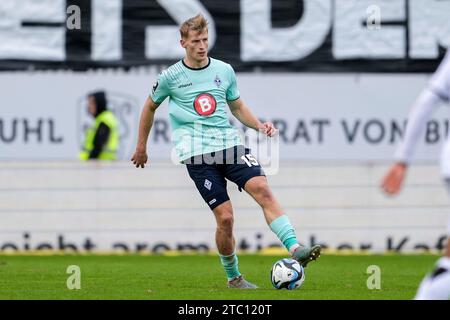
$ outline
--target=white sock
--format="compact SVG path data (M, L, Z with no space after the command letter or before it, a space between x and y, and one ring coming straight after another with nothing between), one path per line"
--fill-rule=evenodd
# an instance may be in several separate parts
M421 283L414 299L417 300L446 300L450 299L450 257L443 257L438 260L436 266L435 271L440 270L441 272L437 275L433 277L433 274L430 274L425 277Z

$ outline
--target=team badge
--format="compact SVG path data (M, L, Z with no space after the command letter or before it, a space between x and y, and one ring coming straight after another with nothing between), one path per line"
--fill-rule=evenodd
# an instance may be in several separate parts
M206 188L209 190L211 190L212 185L212 181L211 183L208 179L205 179L204 186Z
M217 87L220 87L221 83L221 81L218 75L216 75L216 77L214 81Z
M215 99L211 94L207 93L202 93L198 95L197 95L195 99L194 100L194 107L197 113L202 116L208 116L214 113L215 112L217 103Z

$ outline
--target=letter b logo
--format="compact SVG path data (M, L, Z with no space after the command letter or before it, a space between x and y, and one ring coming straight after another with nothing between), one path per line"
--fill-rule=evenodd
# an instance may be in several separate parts
M208 116L214 113L216 109L216 101L214 97L210 94L206 93L202 93L197 96L194 101L194 107L197 113L202 116Z

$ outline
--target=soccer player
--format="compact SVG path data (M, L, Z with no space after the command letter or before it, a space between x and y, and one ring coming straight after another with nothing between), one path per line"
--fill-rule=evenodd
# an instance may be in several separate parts
M412 156L415 143L420 137L426 123L434 111L444 102L449 102L450 98L450 49L426 88L422 92L416 101L409 115L404 139L399 146L395 155L396 161L389 170L383 180L382 185L382 189L389 195L395 195L400 191ZM450 299L450 237L446 247L445 256L441 257L438 261L433 272L424 278L417 292L415 299L424 300ZM441 172L448 188L450 191L450 139L448 138L443 150L441 160ZM447 235L450 235L450 219L447 226Z
M305 266L320 255L321 247L317 245L310 248L299 244L294 229L277 200L272 193L260 164L251 154L249 149L244 147L237 129L229 123L226 107L228 105L233 115L247 127L260 131L270 137L276 134L276 128L269 122L261 123L253 114L240 97L233 68L228 63L208 57L208 31L206 19L200 14L182 23L180 30L181 38L180 43L186 53L184 58L163 71L160 75L143 107L140 120L138 141L135 152L131 159L135 166L144 168L147 161L146 145L156 109L169 96L169 115L175 147L180 161L186 165L188 173L205 201L214 214L217 226L215 238L221 261L227 275L229 288L253 289L258 287L244 279L239 270L233 233L233 209L226 188L228 179L252 196L262 209L267 223L289 252L292 257Z

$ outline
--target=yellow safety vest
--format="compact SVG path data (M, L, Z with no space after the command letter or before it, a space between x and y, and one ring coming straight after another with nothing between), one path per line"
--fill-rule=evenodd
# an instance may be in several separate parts
M98 159L103 160L117 160L117 153L119 142L118 125L117 120L114 114L110 111L104 111L95 118L94 125L86 131L86 136L83 149L78 156L82 160L88 160L90 153L94 148L94 141L95 135L100 124L103 123L109 127L110 131L109 137L107 142L100 153Z

